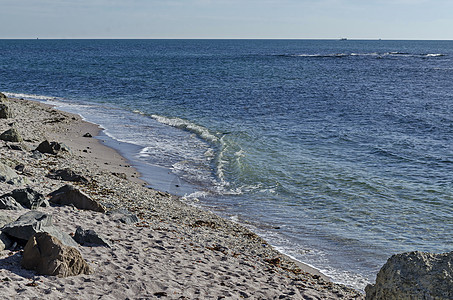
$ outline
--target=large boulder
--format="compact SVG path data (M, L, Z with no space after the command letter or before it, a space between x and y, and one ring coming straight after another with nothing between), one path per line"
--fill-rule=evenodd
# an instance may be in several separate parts
M45 176L52 179L54 179L68 181L75 182L79 182L86 183L89 181L84 176L68 168L64 169L56 170L51 170L48 175Z
M91 274L91 269L87 262L83 258L80 252L75 248L63 245L59 239L45 232L37 233L30 238L24 249L21 265L26 269L33 270L42 275L47 275L63 277L74 276L81 274Z
M11 196L7 196L5 197L0 197L0 209L9 210L18 210L23 209L25 208L12 197Z
M49 201L56 204L63 205L74 205L77 209L90 210L104 213L105 211L104 207L96 201L92 199L87 195L81 191L74 187L70 185L66 185L48 195L51 196Z
M453 251L448 253L436 254L417 251L394 255L388 259L387 263L382 267L378 274L374 285L369 285L365 288L366 294L366 299L401 300L408 299L453 299Z
M0 134L0 140L6 141L9 142L22 142L23 140L22 136L20 134L17 129L18 128L13 127L9 129Z
M24 188L22 189L16 189L9 193L0 196L0 199L5 198L11 197L15 199L19 203L23 206L30 209L36 209L39 207L48 207L49 205L48 201L44 197L42 194L30 188Z
M78 245L71 236L61 231L52 224L52 215L47 214L37 211L29 211L29 212L21 216L15 221L4 226L1 230L5 233L11 238L23 243L27 242L33 235L39 232L46 232L56 237L67 246L77 247Z
M8 212L2 211L0 211L0 229L5 225L10 223L14 221L14 219L10 216Z
M56 142L50 142L46 140L42 142L41 142L36 149L38 151L42 153L53 154L51 155L56 155L62 152L70 152L70 149L65 144Z
M99 234L93 230L85 230L79 226L78 226L75 233L74 238L75 241L81 245L83 245L87 244L93 246L104 246L110 248L111 248L111 245L107 238L100 234Z
M16 185L21 185L25 183L25 179L20 176L11 168L5 164L1 162L0 163L0 182L5 182L9 184Z

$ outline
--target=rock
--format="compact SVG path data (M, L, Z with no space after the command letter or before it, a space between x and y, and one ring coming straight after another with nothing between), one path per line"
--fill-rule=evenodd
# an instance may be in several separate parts
M13 221L15 220L7 214L9 213L1 212L0 213L0 229L5 225L12 222Z
M13 243L12 242L7 236L7 235L0 231L0 251L2 251L11 247Z
M6 119L14 117L9 107L6 103L0 103L0 119Z
M13 169L6 165L0 162L0 182L5 182L9 184L16 185L20 185L25 183L25 179L18 175Z
M10 196L0 197L0 209L9 210L20 210L25 208L12 197Z
M12 150L23 151L28 151L28 147L25 145L21 143L16 143L18 144L7 144L7 147Z
M42 194L30 188L25 188L21 189L16 189L9 193L0 196L0 198L12 197L13 198L19 203L23 206L30 209L36 209L39 207L48 207L49 205L48 201L46 200Z
M22 136L19 134L18 130L14 127L13 127L0 134L0 140L11 142L22 142L23 140Z
M75 248L66 246L57 238L45 232L37 233L30 238L24 249L21 265L26 269L33 270L42 275L48 275L61 277L74 276L82 274L91 274L91 269L87 262L83 258L80 252Z
M387 263L382 267L377 276L375 285L369 285L365 288L366 294L366 299L383 299L387 300L400 299L453 299L453 251L448 253L436 254L417 251L394 255L388 259Z
M139 222L139 221L138 217L134 214L125 209L116 209L108 212L107 213L114 221L121 222L127 224L131 224Z
M93 136L89 133L86 133L82 136L85 137L91 138Z
M7 102L7 96L0 92L0 103Z
M66 185L48 195L51 196L50 202L61 205L74 205L77 209L90 210L104 213L105 211L102 205L97 202L81 191L70 185Z
M68 181L77 182L87 183L88 179L70 169L66 168L67 169L55 170L51 170L47 176L46 177L53 179Z
M104 246L110 248L111 248L111 245L109 241L103 236L97 233L93 230L85 230L78 226L77 228L73 239L81 245L89 244L90 245L95 245Z
M50 154L55 155L61 152L70 152L70 149L66 145L62 143L52 142L46 140L41 143L40 143L36 149L38 151L42 153L46 153Z
M44 157L42 153L36 150L33 150L32 153L31 157L38 160L43 158Z
M31 211L21 216L15 221L6 225L1 230L11 238L16 239L20 242L26 243L35 233L42 232L46 232L56 237L63 243L68 246L78 247L78 245L69 235L61 231L57 228L53 226L52 221L52 216L38 211Z

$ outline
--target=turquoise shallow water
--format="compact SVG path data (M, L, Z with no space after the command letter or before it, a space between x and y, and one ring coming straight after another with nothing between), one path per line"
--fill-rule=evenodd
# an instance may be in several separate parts
M392 253L415 250L443 252L452 250L453 214L453 108L451 84L453 77L453 41L433 41L201 40L1 40L0 45L0 90L11 96L30 98L56 104L63 109L79 113L88 120L102 125L110 143L138 165L145 176L153 173L170 174L161 178L148 177L152 186L185 196L187 202L209 208L226 217L249 226L285 253L320 269L335 280L362 289L367 282L373 281L376 273Z

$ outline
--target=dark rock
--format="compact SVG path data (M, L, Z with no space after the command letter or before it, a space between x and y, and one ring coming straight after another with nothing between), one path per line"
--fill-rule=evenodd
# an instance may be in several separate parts
M46 232L58 238L63 244L70 246L77 247L78 245L69 235L61 231L57 228L53 226L52 221L52 216L38 211L30 211L25 214L21 216L15 221L6 225L1 230L11 238L16 239L20 242L24 243L30 239L35 233L42 232Z
M109 241L103 236L97 233L93 230L85 230L78 226L75 233L74 238L75 241L82 245L88 244L97 246L97 245L106 247L111 248L111 245Z
M6 234L4 234L0 229L0 251L2 251L11 247L13 243L8 237Z
M13 127L9 129L0 134L0 140L1 140L9 142L22 142L23 140L23 139L16 128L14 127Z
M138 217L134 214L125 209L117 209L107 212L107 215L111 216L112 219L117 222L121 222L127 224L131 224L139 222L139 221Z
M25 208L12 197L10 196L0 197L0 209L9 210L20 210Z
M23 151L28 151L27 147L23 144L19 143L20 144L7 144L7 147L12 150Z
M37 233L30 238L24 249L21 265L26 269L33 270L42 275L47 275L63 277L80 275L81 274L89 274L92 272L87 262L83 258L80 252L75 248L66 246L57 238L45 232Z
M365 288L366 294L366 299L383 299L387 300L400 299L453 299L453 251L448 253L436 254L417 251L394 255L388 259L387 263L382 267L378 274L374 285L369 285Z
M48 201L46 200L42 194L30 188L25 188L21 189L17 189L12 191L12 192L2 195L0 198L8 197L12 197L13 198L19 203L23 206L30 209L36 209L39 207L48 207L49 205Z
M19 165L16 165L15 169L16 171L23 172L25 168L25 165L21 164L17 164Z
M93 136L89 133L86 133L82 136L85 137L91 138Z
M0 103L7 102L7 96L0 92Z
M65 144L56 142L50 142L46 140L41 143L40 143L36 149L38 151L42 153L46 153L54 155L58 154L61 152L70 152L70 149Z
M50 202L61 205L74 205L77 209L90 210L104 213L105 209L96 201L92 199L87 195L74 187L70 185L66 185L48 195L51 196Z
M87 183L88 179L81 175L70 169L66 168L67 169L55 170L51 170L47 176L46 177L53 179L68 181L77 182Z
M0 119L6 119L14 117L9 107L6 103L0 103Z

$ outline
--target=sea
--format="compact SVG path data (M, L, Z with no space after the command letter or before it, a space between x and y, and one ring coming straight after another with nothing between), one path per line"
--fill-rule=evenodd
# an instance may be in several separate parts
M267 240L278 250L323 272L333 280L361 290L375 279L377 272L391 255L408 251L448 252L453 250L453 41L339 40L0 40L0 91L11 97L37 100L80 115L86 120L100 125L104 130L98 138L124 155L139 171L151 187L179 195L184 201L246 226Z

